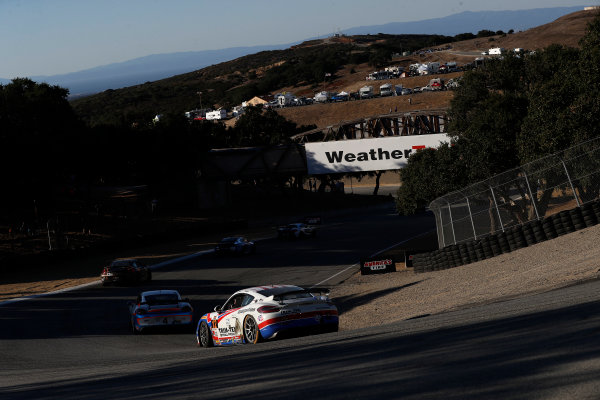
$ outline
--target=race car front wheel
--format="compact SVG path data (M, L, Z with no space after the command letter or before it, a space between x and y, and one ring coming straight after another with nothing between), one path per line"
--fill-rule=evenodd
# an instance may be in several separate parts
M203 347L207 348L208 347L213 347L214 344L213 341L211 333L207 323L203 321L200 326L200 327L198 331L198 344Z
M255 319L249 314L244 320L243 328L244 334L244 338L246 343L255 344L259 342L261 338L261 335L258 326Z

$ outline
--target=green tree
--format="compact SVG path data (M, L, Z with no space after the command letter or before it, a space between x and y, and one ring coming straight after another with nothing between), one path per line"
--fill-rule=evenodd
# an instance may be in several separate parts
M5 193L10 194L1 200L12 207L32 204L34 199L41 207L53 207L52 203L53 183L59 179L64 180L74 171L82 160L81 141L81 126L67 99L68 90L57 86L52 86L45 83L37 83L29 79L18 78L6 85L0 85L0 154L5 166L0 173Z
M396 202L398 212L402 215L410 215L425 208L434 199L444 194L464 186L467 182L464 172L465 166L460 154L458 147L445 144L436 149L422 149L409 157L407 166L401 170L401 186L398 191L398 196Z
M230 147L249 146L260 146L281 144L289 141L289 137L297 133L297 128L295 123L287 120L272 109L263 110L262 106L256 106L252 107L247 107L244 113L238 120L235 125L232 133Z

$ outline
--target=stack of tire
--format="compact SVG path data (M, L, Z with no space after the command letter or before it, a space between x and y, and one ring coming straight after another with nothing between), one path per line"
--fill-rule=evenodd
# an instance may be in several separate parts
M565 210L540 220L530 221L524 224L510 227L501 232L494 233L471 241L450 245L432 252L415 254L413 258L414 273L437 271L477 262L541 242L552 239L565 234L596 225L600 220L600 199L569 210Z

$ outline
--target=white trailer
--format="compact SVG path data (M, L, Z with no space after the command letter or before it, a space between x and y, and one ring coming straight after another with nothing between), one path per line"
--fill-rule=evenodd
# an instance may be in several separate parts
M495 48L490 48L488 52L489 55L500 55L504 53L505 51L505 49L503 48L497 47Z
M218 120L225 119L227 116L227 111L224 109L218 109L220 110L211 111L206 113L206 120Z

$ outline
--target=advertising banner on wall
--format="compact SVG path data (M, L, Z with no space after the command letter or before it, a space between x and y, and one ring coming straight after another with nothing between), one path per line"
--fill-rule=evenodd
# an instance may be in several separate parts
M419 149L439 147L442 142L450 143L450 137L446 134L429 134L427 135L395 136L378 138L308 143L305 144L308 171L310 175L337 173L401 169L406 166L408 157Z

